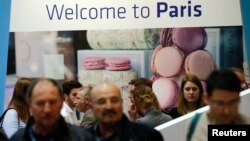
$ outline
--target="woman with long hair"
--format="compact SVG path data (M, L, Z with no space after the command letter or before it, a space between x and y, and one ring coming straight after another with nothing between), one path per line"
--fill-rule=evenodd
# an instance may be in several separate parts
M170 110L169 115L173 117L171 118L176 118L200 108L203 106L204 106L203 101L203 88L201 83L197 76L196 76L192 74L188 74L182 79L180 91L178 98L177 106Z
M6 110L7 110L2 122L2 126L8 138L10 138L18 129L23 128L25 127L30 115L29 113L28 106L26 100L26 94L30 85L31 85L32 80L29 78L24 78L24 77L18 79L14 87L13 95L8 106Z

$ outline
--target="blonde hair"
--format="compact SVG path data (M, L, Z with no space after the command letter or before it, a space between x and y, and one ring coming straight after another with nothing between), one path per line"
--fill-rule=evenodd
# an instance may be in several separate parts
M136 103L142 106L141 108L146 109L152 107L157 110L161 109L160 108L159 103L155 95L150 87L146 85L140 85L138 86L133 90L130 92L132 93L135 100L135 104ZM150 97L141 97L145 95L147 95Z

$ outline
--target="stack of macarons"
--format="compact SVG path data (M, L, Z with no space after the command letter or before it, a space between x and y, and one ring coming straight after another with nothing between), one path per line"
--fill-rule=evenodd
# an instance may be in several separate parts
M131 62L129 58L123 57L125 58L119 57L112 57L108 58L102 57L98 57L90 56L92 57L87 57L83 58L83 68L87 70L94 70L105 69L111 71L119 71L130 70L131 68Z
M83 58L83 65L84 69L89 70L93 70L104 69L105 67L105 58L103 57L94 57L90 56L92 57L87 57Z
M216 67L214 59L211 53L204 49L207 44L207 35L205 29L201 27L194 27L190 28L169 28L161 29L160 36L160 43L155 49L151 61L151 69L154 74L153 78L154 84L153 90L157 97L161 99L166 96L166 100L159 100L162 108L167 109L171 108L174 102L177 102L176 95L178 95L177 91L175 90L176 86L179 87L181 81L184 75L190 73L196 75L201 81L205 81L207 77ZM173 85L170 88L167 93L165 88L161 88L164 83ZM161 85L159 87L156 85Z
M119 71L130 70L131 68L131 62L129 58L111 57L113 58L107 58L105 61L106 66L106 70L113 71Z

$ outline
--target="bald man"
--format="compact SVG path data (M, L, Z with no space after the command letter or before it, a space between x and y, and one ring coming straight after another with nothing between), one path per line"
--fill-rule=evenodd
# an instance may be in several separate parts
M151 140L164 141L160 133L152 128L142 124L129 121L127 117L123 114L122 105L122 100L121 93L118 87L111 83L101 83L103 84L96 85L91 92L90 97L90 103L92 111L96 118L97 122L89 128L89 130L96 140L115 141L153 141Z

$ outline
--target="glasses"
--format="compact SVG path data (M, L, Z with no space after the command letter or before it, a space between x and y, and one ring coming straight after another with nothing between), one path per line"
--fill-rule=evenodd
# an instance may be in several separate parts
M240 104L240 99L232 99L234 100L226 101L228 102L221 100L211 100L211 101L214 106L221 107L229 106L230 107L238 106L239 102Z

